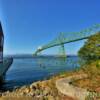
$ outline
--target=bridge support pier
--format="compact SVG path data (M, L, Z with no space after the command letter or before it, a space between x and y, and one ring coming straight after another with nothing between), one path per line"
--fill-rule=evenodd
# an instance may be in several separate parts
M61 43L60 48L60 55L59 53L60 57L65 58L67 57L66 54L65 48L63 43L62 45Z

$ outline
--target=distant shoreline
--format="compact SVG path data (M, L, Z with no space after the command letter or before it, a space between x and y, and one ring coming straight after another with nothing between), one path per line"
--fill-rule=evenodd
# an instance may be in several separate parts
M32 58L45 57L55 57L60 58L60 56L56 55L42 55L34 56L31 54L17 54L13 55L4 55L5 58L13 57L14 58ZM68 57L76 57L78 55L65 55Z

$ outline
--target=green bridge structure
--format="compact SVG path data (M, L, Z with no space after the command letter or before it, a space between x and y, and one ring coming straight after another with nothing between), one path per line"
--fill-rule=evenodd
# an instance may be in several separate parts
M87 39L94 34L99 31L100 31L100 24L96 24L92 26L79 32L73 32L63 33L63 32L58 35L57 38L54 39L46 44L43 45L38 47L34 54L32 55L37 55L41 54L41 52L45 50L56 46L60 46L60 51L61 49L60 53L61 51L60 56L61 57L66 57L66 54L64 44L70 43L73 42L82 40Z

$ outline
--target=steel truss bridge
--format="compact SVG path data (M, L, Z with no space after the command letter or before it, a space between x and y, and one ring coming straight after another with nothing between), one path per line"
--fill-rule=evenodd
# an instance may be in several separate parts
M65 51L64 44L73 42L78 41L85 39L87 39L92 35L99 31L100 31L100 24L96 24L92 26L79 32L75 32L61 33L58 35L58 37L46 44L42 46L39 46L36 51L33 55L37 55L41 53L42 51L52 47L59 46L61 47L61 52L60 56L65 57L66 55Z

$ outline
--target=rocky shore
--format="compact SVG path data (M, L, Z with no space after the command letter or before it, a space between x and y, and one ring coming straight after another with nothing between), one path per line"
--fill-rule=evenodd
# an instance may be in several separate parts
M0 100L73 100L72 98L62 95L64 94L59 93L55 86L55 79L51 78L53 79L48 80L35 82L30 85L19 87L21 88L17 88L12 91L7 91L3 93L0 93Z
M4 98L7 97L11 98L18 97L23 97L28 98L29 96L30 100L32 98L35 100L45 100L49 99L53 100L53 98L55 95L50 88L51 87L47 87L46 85L46 81L42 82L38 82L34 83L29 86L24 86L20 88L18 88L12 91L8 91L3 93L0 93L0 96Z

